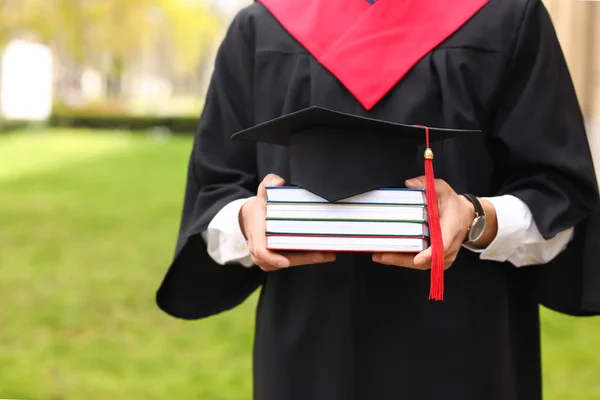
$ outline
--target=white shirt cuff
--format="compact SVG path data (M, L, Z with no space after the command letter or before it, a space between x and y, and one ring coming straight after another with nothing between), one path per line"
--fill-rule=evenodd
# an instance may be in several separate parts
M239 222L239 213L244 203L252 198L246 198L233 201L222 208L210 223L207 230L201 234L207 245L207 250L210 257L217 263L221 265L232 263L237 263L249 268L254 265L251 258L247 242L241 230Z
M464 245L469 250L480 254L480 259L502 262L509 262L518 267L530 265L538 265L548 263L564 250L573 237L573 228L568 229L547 240L542 236L533 219L530 209L523 201L512 195L504 195L502 196L485 198L494 206L497 215L498 229L497 235L490 245L484 249L479 249Z

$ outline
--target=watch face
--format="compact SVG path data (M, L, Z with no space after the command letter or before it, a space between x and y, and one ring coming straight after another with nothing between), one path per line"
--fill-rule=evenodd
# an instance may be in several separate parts
M473 224L469 233L469 241L474 242L480 239L484 232L486 227L486 219L483 217L479 217L474 220Z

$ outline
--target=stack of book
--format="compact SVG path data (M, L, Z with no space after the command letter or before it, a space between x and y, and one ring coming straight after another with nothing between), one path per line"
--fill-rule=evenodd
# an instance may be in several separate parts
M290 186L267 187L268 199L266 217L266 229L268 248L272 250L354 252L420 252L428 247L429 237L425 191L420 189L383 189L375 190L335 202L330 202L302 188Z

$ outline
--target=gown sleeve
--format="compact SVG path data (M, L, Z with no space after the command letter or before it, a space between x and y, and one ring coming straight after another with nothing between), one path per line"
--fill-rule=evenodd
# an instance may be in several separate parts
M232 134L253 125L253 68L254 62L252 42L244 32L241 12L231 24L217 54L214 71L207 92L205 106L200 119L189 162L181 223L174 258L157 292L156 299L158 306L167 313L175 317L185 319L200 319L228 310L240 304L262 284L264 276L260 268L246 268L238 264L223 266L216 263L209 255L202 234L219 211L232 201L253 196L258 188L256 152L256 146L250 142L229 140Z
M571 227L575 228L574 239L563 253L548 264L532 270L535 275L533 279L539 303L557 311L573 315L600 313L600 298L592 292L600 293L599 259L597 246L586 244L593 237L598 238L598 213L592 214L599 204L597 182L582 114L568 68L548 12L540 0L529 0L516 40L494 116L491 121L490 147L496 164L495 184L500 195L511 194L522 200L529 207L542 236L548 239ZM595 277L591 282L584 278Z

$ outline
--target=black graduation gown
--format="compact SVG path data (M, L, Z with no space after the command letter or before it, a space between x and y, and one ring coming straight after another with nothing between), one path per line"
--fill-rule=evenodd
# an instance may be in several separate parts
M582 313L582 275L599 280L597 267L580 259L594 255L582 252L583 239L570 246L568 255L547 266L518 268L505 263L480 261L477 255L464 249L446 275L444 302L428 301L429 273L374 264L369 255L340 255L333 264L297 267L270 273L237 265L217 266L206 253L206 246L200 235L218 211L230 201L254 195L261 179L270 172L288 177L286 148L228 139L239 130L314 105L400 123L482 130L481 138L466 144L450 140L434 145L436 176L449 182L457 192L467 192L482 196L513 194L527 203L542 234L547 238L576 224L578 237L599 241L597 221L592 234L582 229L592 209L598 205L598 191L580 109L550 18L539 0L491 1L454 35L424 57L383 100L367 113L345 88L291 37L263 6L255 3L241 11L234 20L219 51L190 160L183 215L175 257L157 294L159 307L179 319L200 319L231 309L261 286L257 315L254 352L254 399L259 400L439 399L456 400L533 400L541 398L541 379L538 304L556 299L556 308L565 312ZM561 285L539 287L541 281L562 282L567 276L575 286L570 304L564 299ZM585 289L586 312L600 312L598 293ZM542 269L551 267L556 273L540 279ZM422 166L422 149L415 153L415 163Z

